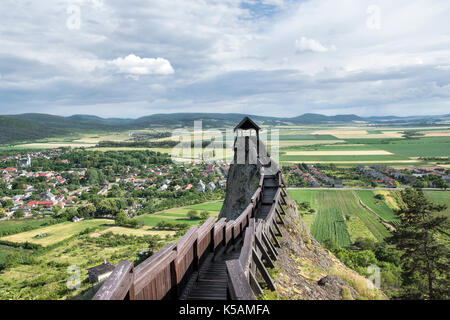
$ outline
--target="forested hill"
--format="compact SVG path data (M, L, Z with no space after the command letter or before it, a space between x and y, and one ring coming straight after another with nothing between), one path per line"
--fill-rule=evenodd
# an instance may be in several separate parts
M21 121L13 119L0 116L0 144L8 144L13 143L19 141L24 141L38 139L60 135L66 133L66 131L61 129L49 127L44 125L35 125Z
M346 124L360 122L374 123L381 125L399 124L408 125L438 125L445 120L450 120L450 115L436 116L396 117L392 116L363 118L353 114L345 115L328 116L319 114L309 113L294 117L276 118L278 117L261 116L233 113L188 113L156 114L135 119L109 118L103 118L91 115L75 115L67 117L35 113L28 113L24 114L0 116L0 144L9 144L22 141L28 141L61 135L66 135L76 131L94 130L99 131L115 131L154 128L174 128L187 126L191 127L194 120L202 120L203 128L216 128L233 127L245 116L249 116L260 125L274 125Z

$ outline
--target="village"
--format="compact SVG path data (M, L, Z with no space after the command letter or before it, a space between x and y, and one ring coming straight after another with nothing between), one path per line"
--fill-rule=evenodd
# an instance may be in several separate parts
M289 174L288 180L291 186L319 188L320 187L334 188L353 187L367 187L374 188L378 187L387 188L396 188L408 186L414 187L427 188L446 189L450 184L450 174L449 170L441 167L432 168L414 167L407 168L400 170L376 164L371 166L360 165L356 167L344 168L337 168L331 165L316 165L303 163L296 165L292 165L283 168L284 173ZM349 180L358 183L347 184Z
M48 217L53 216L67 208L84 206L88 205L86 194L94 195L98 198L114 198L125 192L138 194L142 191L151 192L152 198L158 198L158 193L180 193L193 192L206 193L225 188L226 183L226 175L229 167L226 163L219 162L212 164L194 163L185 166L172 164L156 165L125 166L122 173L115 172L110 165L93 172L92 169L76 167L65 170L45 170L41 167L33 166L33 162L44 159L49 160L56 165L70 166L70 160L60 158L63 156L74 151L70 149L58 149L44 152L31 152L24 155L17 155L6 157L1 160L4 165L16 161L16 166L0 167L0 219ZM131 208L127 208L126 212L133 216L145 200L138 197ZM106 178L93 182L93 176L101 175L108 170L114 173L103 174ZM73 216L72 221L81 221L80 216Z

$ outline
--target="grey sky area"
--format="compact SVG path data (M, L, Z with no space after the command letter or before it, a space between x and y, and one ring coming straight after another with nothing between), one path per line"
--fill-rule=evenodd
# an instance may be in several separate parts
M434 0L311 0L307 1L281 0L154 0L49 0L31 1L1 0L0 5L0 114L35 112L63 115L93 114L105 117L135 118L156 113L181 112L232 112L287 117L311 112L330 115L355 113L362 116L443 114L450 113L450 1Z

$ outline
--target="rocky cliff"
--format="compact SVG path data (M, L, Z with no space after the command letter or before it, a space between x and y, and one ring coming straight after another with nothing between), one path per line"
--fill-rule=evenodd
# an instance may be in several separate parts
M281 246L277 263L277 267L274 271L274 277L277 284L277 292L267 298L273 299L308 300L331 300L382 299L387 299L383 292L375 288L371 282L353 270L347 267L330 252L324 248L317 242L304 225L293 201L288 198L283 237L279 239Z
M276 267L271 273L276 283L276 292L266 291L264 298L270 299L311 300L370 299L386 299L386 296L366 279L342 263L330 252L324 248L317 242L304 225L298 212L295 202L287 196L286 216L284 216L285 225L282 226L284 236L279 238L281 246L278 250L279 255L276 263ZM256 137L242 137L238 137L235 144L235 154L238 148L242 148L246 150L247 155L235 156L233 165L231 164L228 176L226 197L219 218L236 219L248 205L253 194L258 187L261 173L271 175L279 171L278 165L270 157L264 145L260 140L260 154L259 161L256 161Z

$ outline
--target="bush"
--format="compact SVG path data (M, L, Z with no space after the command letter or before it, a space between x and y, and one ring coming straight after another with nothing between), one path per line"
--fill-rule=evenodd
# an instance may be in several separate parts
M189 212L188 210L187 216L192 220L200 219L199 218L199 216L197 211L195 210L190 210Z
M200 214L200 218L203 220L204 220L208 219L210 215L208 211L204 210L206 211L202 211Z
M377 194L376 193L375 198L382 201L385 200L385 196L382 194Z

